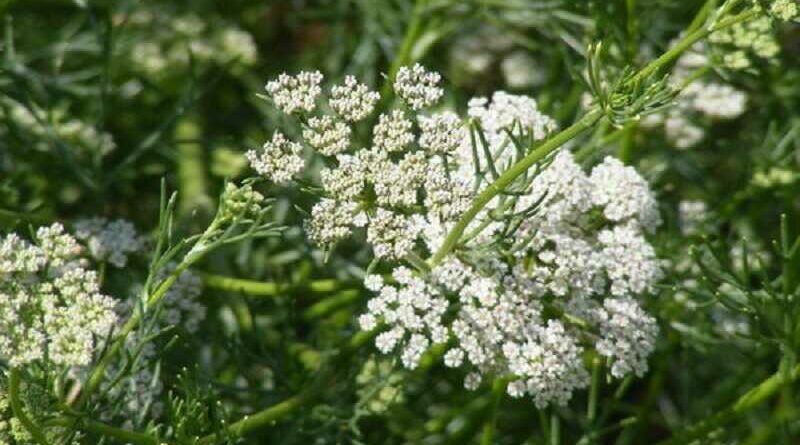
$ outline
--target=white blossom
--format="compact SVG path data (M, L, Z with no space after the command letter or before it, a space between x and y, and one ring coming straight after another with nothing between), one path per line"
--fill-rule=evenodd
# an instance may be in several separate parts
M437 86L442 77L437 72L429 72L421 64L416 64L410 68L406 66L401 67L398 71L394 83L394 89L398 96L412 109L417 111L435 104L443 96L443 90Z
M294 76L283 73L275 80L271 81L266 84L265 89L271 97L277 107L287 114L291 114L298 111L303 112L310 112L314 110L316 106L316 100L321 93L321 89L320 85L323 79L323 75L318 71L313 72L301 72Z
M367 173L366 168L359 157L351 155L341 154L337 156L338 166L323 168L320 172L321 183L326 193L337 199L344 200L353 200L363 191L365 183L365 177Z
M409 253L413 248L419 232L419 224L405 216L379 207L370 218L367 234L367 240L372 246L375 256L379 258L400 259Z
M458 116L454 113L449 111L435 114L431 116L421 116L419 119L419 124L421 131L419 142L420 147L432 153L436 153L448 155L455 152L463 141L466 135L463 124Z
M306 225L306 231L310 239L319 244L326 245L332 244L345 238L351 233L354 219L356 215L356 204L351 202L341 202L331 199L323 199L313 206L311 213L311 218Z
M350 142L351 129L346 123L334 120L332 117L326 115L321 117L313 117L308 120L308 125L303 131L303 137L309 145L321 153L328 156L332 156L347 150Z
M299 173L304 168L303 150L301 145L288 139L281 132L274 132L272 140L265 143L260 151L250 150L246 152L246 156L252 168L262 175L278 183L282 183L290 181L294 175Z
M334 112L338 114L341 118L347 121L352 122L360 121L366 117L372 112L380 97L379 93L372 91L365 85L358 82L353 75L346 76L342 85L334 86L331 90L331 96L329 103Z
M100 293L98 277L94 271L86 269L78 256L81 250L76 240L66 233L62 225L57 223L47 227L38 228L35 245L12 234L0 240L0 345L0 356L13 366L20 366L47 357L54 364L69 366L82 366L90 362L98 341L109 334L116 321L111 298Z
M603 303L603 308L598 310L601 339L597 343L596 347L599 354L612 360L611 373L614 377L621 378L631 373L641 377L647 370L647 358L654 349L658 329L655 319L642 310L634 300L626 297L606 299Z
M394 110L387 114L380 114L377 125L373 128L373 146L379 150L387 153L398 152L403 150L414 141L414 134L411 132L413 124L405 115L401 110Z
M681 232L685 235L691 235L697 233L705 222L709 219L709 214L707 206L704 201L694 200L683 200L679 202L678 211L679 221Z
M609 156L604 159L602 163L593 169L589 179L592 187L592 199L595 204L604 207L603 213L610 221L619 222L633 219L644 229L651 232L661 223L656 201L647 183L636 171L633 167L627 166L617 159Z

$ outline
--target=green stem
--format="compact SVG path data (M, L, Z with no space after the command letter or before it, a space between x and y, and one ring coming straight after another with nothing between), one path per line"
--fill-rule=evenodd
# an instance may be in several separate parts
M551 414L550 423L550 445L560 445L560 418L556 410L554 408Z
M579 120L571 126L552 137L504 172L492 183L478 195L471 206L450 231L441 247L429 261L431 266L436 266L444 259L447 254L455 248L465 230L472 221L489 202L532 166L560 147L592 126L603 116L603 112L598 108L593 108Z
M797 365L790 373L780 370L744 394L728 407L705 419L692 425L672 438L658 443L658 445L683 445L703 438L710 432L737 418L737 417L758 406L773 397L784 385L794 382L800 375L800 365Z
M278 296L290 291L308 291L314 293L326 293L340 290L345 283L334 279L323 279L311 281L306 285L296 286L286 283L266 282L236 278L212 274L203 274L204 284L208 287L213 289L237 293L241 293L250 296L262 296L267 297Z
M9 388L8 388L10 403L14 417L16 417L27 431L35 442L41 445L48 445L45 435L27 414L20 396L20 390L21 380L19 370L15 368L10 368L8 376L8 380Z
M597 413L599 389L601 381L601 368L602 362L599 357L594 357L592 364L592 371L591 384L587 408L587 421L590 427L593 428Z
M397 54L394 58L385 81L381 90L381 96L385 101L392 93L393 83L400 68L410 62L411 53L414 45L419 35L422 26L423 12L427 0L416 0L414 5L406 32Z
M308 321L313 321L325 317L334 312L342 308L346 307L360 299L361 295L360 291L356 289L348 289L326 298L314 304L304 311L303 318Z
M341 365L377 334L377 331L367 332L361 331L351 337L350 341L332 361L327 363L316 380L305 390L273 406L248 416L226 427L224 433L215 433L204 437L196 441L197 445L206 445L213 444L220 437L241 437L249 433L273 424L321 397L327 387L331 384L336 372L342 369Z
M438 265L450 251L456 247L465 230L472 221L490 201L532 166L573 138L590 128L602 118L604 112L596 107L590 110L579 120L569 127L555 135L525 157L512 166L478 195L471 206L449 232L444 242L440 248L428 262L432 267ZM643 68L628 81L634 84L639 83L646 80L671 63L695 43L706 37L714 31L748 20L756 16L758 11L751 9L719 21L713 26L702 28L685 36L680 42Z
M138 327L143 314L139 311L135 311L122 328L114 341L94 368L76 403L77 408L88 402L90 398L99 387L105 376L105 372L108 367L116 356L122 349L129 334ZM147 299L144 309L148 309L159 303L168 290L185 270L189 267L190 263L184 262L179 265L158 287Z
M501 402L508 382L507 379L498 377L494 381L492 387L492 396L490 410L488 419L484 423L480 444L483 445L494 445L494 436L496 429L497 418L499 407Z
M162 445L167 443L167 442L146 434L119 428L97 421L86 419L57 418L49 421L47 424L51 426L57 426L70 428L78 426L87 431L94 433L103 437L112 437L118 439L122 442L137 445Z

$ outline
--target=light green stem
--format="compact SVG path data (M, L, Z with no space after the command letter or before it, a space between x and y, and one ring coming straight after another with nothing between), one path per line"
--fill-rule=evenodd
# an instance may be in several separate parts
M506 378L496 378L493 383L492 388L492 397L489 415L484 424L483 427L480 444L483 445L493 445L495 432L497 428L496 426L499 407L503 397L508 381Z
M333 279L323 279L311 281L306 285L300 286L294 286L288 283L266 282L236 278L211 274L203 274L204 284L208 287L213 289L244 294L250 296L262 296L267 297L278 296L290 291L309 291L313 293L326 293L336 291L341 289L343 285L341 281Z
M40 445L48 445L45 435L42 431L27 414L23 403L20 397L20 390L21 380L19 370L15 368L10 368L8 376L9 394L10 404L14 415L28 432L34 441Z
M47 426L56 426L68 428L76 427L76 425L89 432L94 433L102 437L112 437L118 439L123 442L138 445L161 445L169 443L146 434L119 428L97 421L83 418L79 419L61 418L57 418L47 422Z
M796 381L800 374L800 364L789 372L780 370L759 384L737 399L732 405L701 421L696 423L670 439L661 442L656 445L684 445L703 438L710 432L733 420L741 415L763 403L775 395L785 385Z
M579 120L571 126L552 137L504 172L475 198L471 206L450 231L441 247L428 262L432 267L438 265L445 257L451 251L455 248L465 230L472 221L489 202L508 187L511 183L535 164L567 142L593 126L604 114L599 108L593 108Z
M381 96L383 99L390 97L393 87L393 83L400 68L410 62L411 53L422 28L423 12L426 4L426 0L416 0L414 5L406 32L398 51L393 60L381 91Z
M102 357L93 370L77 401L76 406L80 407L87 403L104 379L106 370L116 356L122 349L128 336L133 331L137 328L142 317L141 311L135 311L128 320L119 332L115 340ZM190 263L184 262L179 265L158 287L147 299L145 309L151 308L162 300L169 289L183 272L189 267Z

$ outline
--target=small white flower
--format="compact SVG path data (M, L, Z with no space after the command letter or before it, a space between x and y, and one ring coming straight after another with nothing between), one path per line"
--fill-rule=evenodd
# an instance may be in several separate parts
M466 134L462 121L455 113L448 111L449 112L438 113L428 117L422 115L419 119L419 125L421 130L421 134L419 142L420 147L427 150L432 153L448 154L453 154L459 147L465 138Z
M377 258L396 259L400 259L406 256L413 248L419 232L419 228L408 218L402 215L380 208L376 212L370 219L369 225L367 231L367 241L372 245L374 253Z
M378 292L384 285L384 281L381 275L374 274L370 274L364 277L364 286L369 290L374 292Z
M408 106L414 110L419 110L433 105L443 96L443 90L437 86L442 77L437 73L427 71L421 64L416 64L410 68L405 66L400 68L396 76L394 83L394 89L397 94Z
M459 348L453 348L446 353L444 357L444 362L445 366L454 368L460 366L463 362L464 355L464 351Z
M90 253L96 260L107 261L117 267L125 267L129 255L139 251L143 245L143 241L139 236L132 223L121 219L110 222L104 218L91 218L76 221L74 225L76 239L86 241Z
M377 124L373 130L373 146L383 152L389 153L402 151L415 140L412 131L412 123L401 110L394 110L389 113L380 115Z
M465 378L464 385L465 389L473 391L473 390L477 390L480 385L482 381L482 377L478 372L469 373Z
M290 181L294 175L299 173L304 167L303 150L301 145L288 139L281 132L274 132L272 140L265 143L260 151L250 150L245 154L252 168L261 174L277 183L282 183Z
M351 202L341 202L331 199L323 199L312 207L311 218L306 224L306 231L310 239L319 244L324 245L329 245L339 241L349 236L352 230L351 228L356 208L356 204Z
M372 91L365 85L357 82L356 77L349 75L344 78L344 84L335 86L331 90L331 96L329 103L331 107L341 118L350 122L360 121L369 115L373 110L380 97L379 93Z
M303 131L303 137L309 145L321 153L327 156L332 156L347 150L350 142L351 129L346 123L337 121L329 116L324 116L320 117L313 117L308 120L308 125Z
M266 84L265 89L269 94L277 107L287 114L291 114L298 111L309 112L313 111L316 106L316 100L321 93L321 89L320 85L323 79L323 75L318 71L313 72L301 72L294 76L283 73L275 80L271 81Z

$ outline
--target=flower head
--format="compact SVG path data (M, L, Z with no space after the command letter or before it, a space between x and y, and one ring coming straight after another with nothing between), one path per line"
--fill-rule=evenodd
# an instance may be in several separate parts
M255 150L250 150L245 154L251 166L259 173L276 182L281 183L290 181L294 175L300 172L304 168L303 150L301 145L288 139L281 132L274 132L272 140L265 143L260 152Z
M437 72L429 72L421 64L416 64L410 68L405 66L400 68L397 73L394 83L394 89L398 96L413 110L420 110L431 106L438 102L443 94L443 90L437 86L442 77Z
M309 72L304 71L292 76L283 73L275 80L271 81L266 84L265 89L271 97L277 107L287 114L291 114L299 111L304 112L310 112L314 110L316 106L316 100L321 93L321 89L320 85L323 79L323 75L319 71Z

